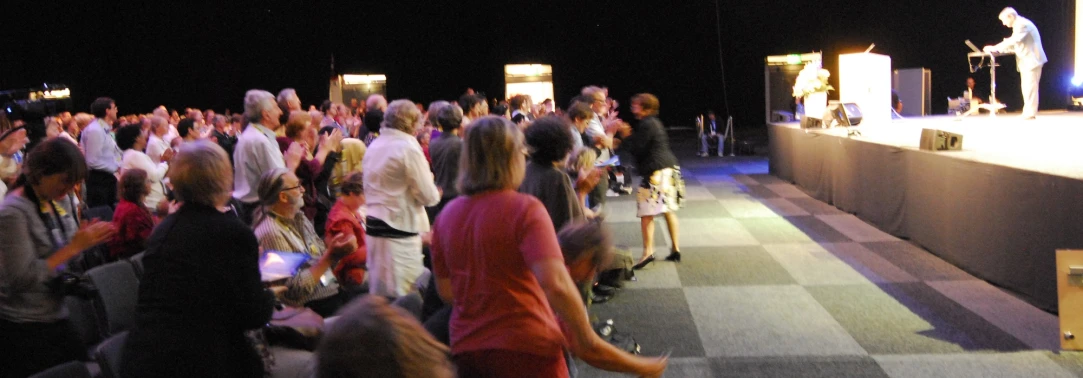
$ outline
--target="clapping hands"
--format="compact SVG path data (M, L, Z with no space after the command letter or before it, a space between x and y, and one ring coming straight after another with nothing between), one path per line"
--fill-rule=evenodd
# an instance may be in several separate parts
M328 248L327 253L334 259L340 259L348 255L357 249L357 242L356 238L353 234L343 233L338 233L331 237L327 242Z

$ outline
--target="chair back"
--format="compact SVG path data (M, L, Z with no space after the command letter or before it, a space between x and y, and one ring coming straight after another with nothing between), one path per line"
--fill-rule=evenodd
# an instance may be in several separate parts
M118 261L90 269L86 274L97 289L97 293L93 301L102 337L106 338L131 328L134 324L136 306L138 300L139 282L132 264L126 261Z

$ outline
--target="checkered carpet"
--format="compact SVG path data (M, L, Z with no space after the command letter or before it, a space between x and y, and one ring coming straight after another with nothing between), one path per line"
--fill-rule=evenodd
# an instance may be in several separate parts
M679 214L682 263L664 262L670 243L663 218L656 219L656 261L608 303L594 305L591 312L602 319L614 318L617 330L631 334L641 345L645 356L672 352L668 377L1083 377L1083 354L1058 351L1058 319L916 247L810 197L796 187L767 174L766 157L699 158L688 154L680 157L690 199ZM609 197L610 218L618 245L628 248L637 261L643 249L633 196ZM579 361L582 377L622 376L596 370Z

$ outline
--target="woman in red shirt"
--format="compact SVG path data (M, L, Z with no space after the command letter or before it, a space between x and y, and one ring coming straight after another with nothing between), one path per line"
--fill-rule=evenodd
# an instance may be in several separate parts
M564 263L553 226L544 206L534 197L516 192L524 177L525 159L522 133L509 120L490 116L475 120L466 131L458 185L461 196L447 205L433 225L431 248L437 288L444 301L453 305L450 325L451 351L461 376L513 377L528 371L533 376L568 377L568 371L563 352L565 347L591 365L608 370L633 373L643 376L661 376L668 359L639 357L622 352L598 337L590 327L583 303ZM557 323L557 315L562 319L563 328Z
M339 233L352 234L357 238L357 249L344 257L334 266L333 273L341 284L348 288L355 288L360 286L364 281L366 270L367 251L364 241L365 232L361 217L358 211L365 203L363 187L362 172L354 172L345 177L341 184L339 197L335 204L329 212L325 234L325 238L332 238Z
M118 182L118 192L119 202L113 216L113 222L116 233L108 243L109 252L113 259L125 259L143 251L146 246L146 241L154 227L154 223L151 213L144 205L144 200L151 190L147 172L141 169L133 168L124 171Z

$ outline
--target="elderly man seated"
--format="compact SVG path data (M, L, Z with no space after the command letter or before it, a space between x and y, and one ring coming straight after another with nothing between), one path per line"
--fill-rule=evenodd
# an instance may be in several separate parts
M295 275L286 281L286 289L280 296L281 302L289 306L310 308L322 316L330 317L352 296L343 292L335 281L331 269L339 259L353 252L357 247L357 241L353 234L341 233L333 236L324 241L314 229L312 222L305 217L302 211L304 190L295 174L283 168L275 168L263 175L258 186L259 206L255 213L254 231L263 252L274 251L291 252L307 254L310 258Z

